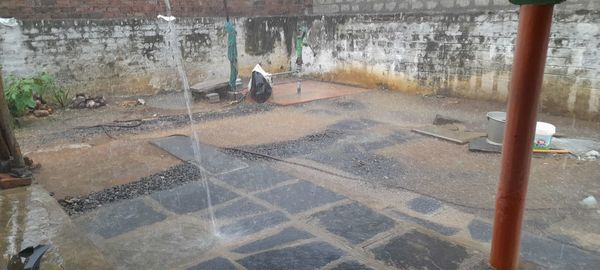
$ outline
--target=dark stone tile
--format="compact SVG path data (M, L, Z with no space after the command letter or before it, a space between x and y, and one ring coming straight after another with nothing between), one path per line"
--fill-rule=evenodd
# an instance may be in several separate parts
M379 149L398 144L406 142L418 137L416 135L408 131L394 131L390 136L379 140L364 143L360 144L365 150L370 151Z
M205 209L208 207L207 191L202 181L196 181L176 188L155 193L150 196L160 203L164 207L169 210L180 214L194 212ZM221 187L208 182L211 201L213 205L217 205L238 197L239 195Z
M110 238L133 230L139 227L152 224L164 220L166 216L154 210L148 206L140 199L135 199L110 205L106 205L98 211L89 213L86 217L82 218L79 223L86 231L95 233L105 238Z
M195 266L189 268L186 270L236 270L236 268L234 264L228 260L224 258L220 257L217 257L217 258L206 261L199 264Z
M406 170L404 165L393 159L367 152L354 145L344 145L329 151L310 154L307 158L356 175L375 182L388 182L385 184L396 184L396 179L400 176L404 175Z
M378 234L394 227L395 223L392 219L380 214L361 204L356 203L338 206L331 209L322 211L313 215L314 218L318 219L319 223L323 226L330 232L346 239L353 244L357 244L369 239Z
M229 236L242 236L247 235L258 232L262 230L267 228L272 227L285 222L289 220L283 213L279 212L270 212L246 218L237 221L231 224L225 225L220 228L220 233Z
M423 213L424 214L428 214L433 212L441 208L443 204L443 203L435 199L430 198L422 196L421 196L411 200L407 203L409 208L417 212Z
M596 269L600 264L600 253L594 253L590 252L546 238L545 238L528 233L523 233L521 244L521 256L525 259L533 262L539 265L544 269Z
M199 165L207 171L214 174L218 174L232 171L247 167L247 164L236 158L219 151L215 148L201 143L199 145L199 150L201 154ZM192 141L189 137L177 135L158 139L151 142L151 143L168 152L180 159L185 161L189 161L197 163L193 150Z
M332 270L374 270L373 268L366 266L356 261L346 261L348 262L343 262L331 269Z
M288 212L293 214L302 212L322 205L344 199L345 197L326 189L306 181L301 181L296 183L279 187L269 191L257 194L258 197L276 206L284 209Z
M241 253L252 253L260 251L265 250L285 244L293 242L298 240L309 239L314 237L313 235L307 232L291 227L290 227L276 234L263 239L258 240L247 244L233 250L234 252Z
M366 119L362 119L358 120L343 120L333 124L329 126L330 129L341 130L346 130L353 131L360 130L372 127L378 124L378 122L372 120Z
M408 201L408 207L411 209L420 213L427 214L431 213L441 208L443 204L439 201L438 200L422 196L421 196Z
M271 187L277 184L295 178L285 173L272 168L269 166L264 164L260 164L241 170L236 171L222 175L220 178L225 182L240 189L250 192L261 190Z
M310 270L319 269L331 262L337 260L343 255L342 251L324 242L317 242L276 250L267 251L246 257L237 261L240 264L249 270L287 269L302 270Z
M248 216L260 213L268 212L268 209L260 205L256 204L245 198L244 199L238 200L222 208L215 210L214 214L216 218L236 218Z
M327 148L333 145L345 136L344 132L337 130L329 130L329 129L322 132L308 135L295 140L281 142L254 146L246 146L241 149L277 157L294 157L322 151Z
M387 243L372 250L377 260L383 261L387 264L402 269L442 269L446 270L459 269L461 263L467 258L468 254L464 247L415 231L410 231L398 237L394 238Z
M396 218L400 220L415 223L426 228L434 231L446 236L451 236L456 234L461 230L457 228L450 227L437 223L427 220L408 215L402 213L394 210L392 210L391 215Z
M482 220L473 219L469 225L468 226L469 231L472 238L477 240L486 242L490 242L492 237L492 225L488 223L481 221Z

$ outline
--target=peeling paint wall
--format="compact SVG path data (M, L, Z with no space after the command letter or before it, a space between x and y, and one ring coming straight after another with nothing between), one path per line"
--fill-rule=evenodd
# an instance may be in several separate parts
M270 72L288 71L295 61L292 41L299 23L310 29L304 54L305 70L308 75L328 80L371 87L381 86L401 91L444 94L489 100L503 101L507 98L518 19L518 8L504 0L369 0L320 0L246 1L231 0L232 10L243 17L237 18L239 63L241 76L248 76L254 65L260 62ZM116 0L114 5L123 9L106 9L107 3L82 4L73 0L32 6L31 1L10 0L0 3L0 15L7 16L7 11L22 12L13 16L24 18L16 28L0 26L0 61L4 73L30 74L41 71L50 72L75 92L99 93L111 95L149 94L179 89L179 82L169 50L168 28L165 22L154 19L155 14L164 9L164 0ZM547 112L600 120L600 3L596 0L570 0L558 6L554 18L543 93L542 109ZM226 34L223 30L224 18L192 16L219 16L221 1L212 0L198 2L172 1L173 11L180 16L176 22L178 33L177 41L181 46L187 73L192 83L206 79L227 78L230 67L226 57ZM79 13L94 19L75 18Z
M313 76L328 80L370 87L384 87L395 90L422 93L435 93L489 100L505 101L508 94L519 14L514 10L488 10L468 12L414 12L386 14L325 15L308 19L307 23L311 25L308 41L303 56L307 71ZM559 10L554 17L541 106L543 111L564 115L574 115L580 118L600 120L600 12L583 10ZM369 8L375 4L369 1ZM315 3L313 9L320 7Z
M0 27L0 63L5 74L13 73L23 75L46 71L56 76L58 80L75 92L82 92L115 95L152 94L162 90L175 90L179 88L179 82L168 43L168 26L166 22L153 19L128 19L124 20L76 20L24 21L17 27ZM176 24L178 35L177 42L181 48L187 73L191 84L205 79L228 78L229 70L226 39L222 18L179 18ZM238 35L239 67L242 75L248 76L254 65L260 63L273 72L289 69L289 59L290 47L285 38L290 35L288 27L288 18L240 18L236 20ZM257 29L248 34L248 27ZM257 50L249 50L253 43Z

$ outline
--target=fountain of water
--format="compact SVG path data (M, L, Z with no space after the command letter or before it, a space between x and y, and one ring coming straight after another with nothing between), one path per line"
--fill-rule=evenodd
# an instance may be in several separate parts
M202 168L199 138L194 122L192 108L192 96L189 83L183 64L183 59L180 48L177 44L177 30L174 23L175 17L172 16L170 0L164 0L166 8L166 16L159 15L158 18L165 20L168 24L168 45L179 77L182 85L187 111L189 117L191 133L191 139L194 157L194 164L199 168L201 177L200 181L206 190L208 210L213 234L218 236L218 233L213 211L212 206L211 194L206 175L206 171Z

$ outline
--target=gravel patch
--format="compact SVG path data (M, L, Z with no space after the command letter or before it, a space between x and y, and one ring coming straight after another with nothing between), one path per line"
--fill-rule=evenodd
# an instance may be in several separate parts
M156 174L142 178L138 181L122 185L111 187L98 192L92 193L88 195L71 198L66 198L58 202L70 216L76 216L93 210L103 205L120 201L127 200L153 193L157 191L172 189L185 183L194 181L201 177L201 172L196 166L189 163L183 163Z
M330 146L345 136L344 132L337 130L327 130L313 134L294 140L277 143L268 144L253 146L243 146L237 148L244 150L271 156L285 158L298 156L320 151Z

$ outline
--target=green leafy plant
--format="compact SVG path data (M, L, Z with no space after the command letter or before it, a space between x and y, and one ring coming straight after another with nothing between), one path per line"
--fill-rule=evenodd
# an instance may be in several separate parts
M36 95L44 97L49 96L53 103L62 107L68 106L69 102L69 91L58 86L58 85L52 76L44 72L43 72L31 77L20 77L13 75L9 75L7 79L7 86L5 92L5 96L11 113L15 116L22 116L29 110L35 108L36 104L33 96Z

